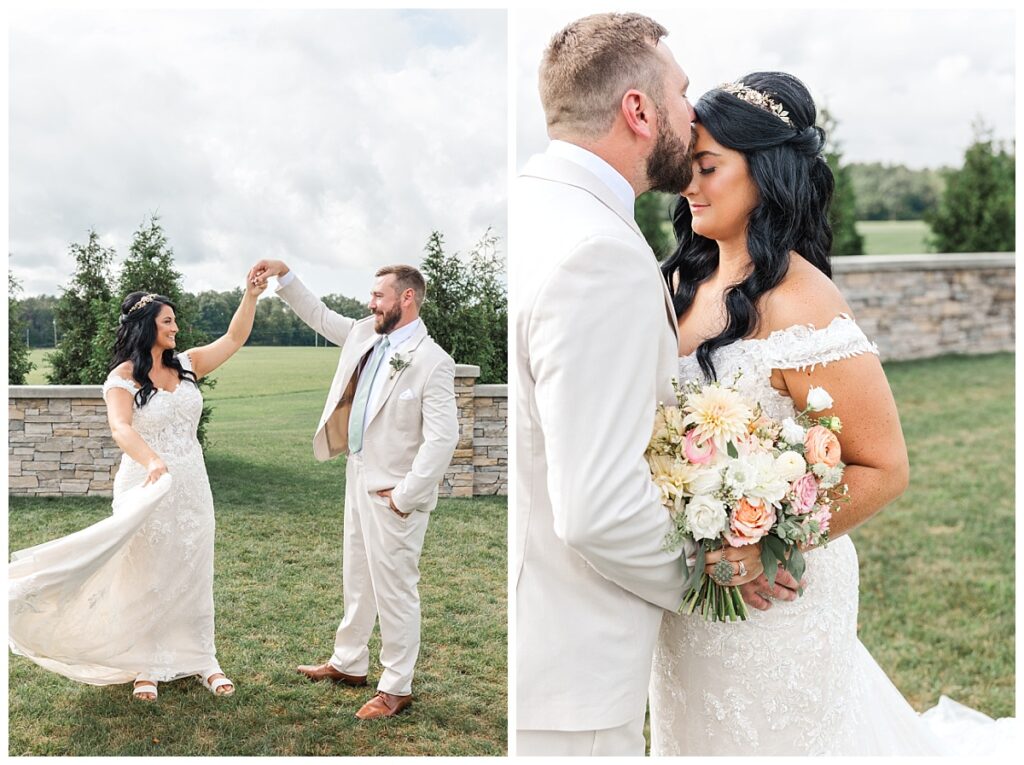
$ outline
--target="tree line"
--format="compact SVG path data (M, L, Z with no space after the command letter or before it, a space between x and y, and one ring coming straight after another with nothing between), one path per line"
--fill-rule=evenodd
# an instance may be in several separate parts
M995 140L991 129L982 122L974 123L974 140L966 151L961 167L914 170L899 164L871 163L844 163L835 120L824 108L818 120L829 138L824 153L835 178L835 189L829 215L834 237L832 256L863 255L863 241L856 228L856 221L924 220L931 228L930 250L936 252L968 252L1013 251L1015 247L1015 144ZM636 206L636 219L659 260L675 248L675 239L669 223L669 209L679 195L650 193L639 196Z
M99 384L106 378L123 297L136 289L165 295L175 304L178 327L178 346L184 348L202 344L224 333L241 299L242 289L188 293L182 288L182 276L175 267L173 251L157 216L152 216L134 233L129 250L120 266L115 268L116 252L104 246L95 230L89 231L85 242L69 244L69 253L75 261L75 271L59 296L21 297L19 282L9 272L9 384L22 384L31 368L29 347L53 347L47 379L50 384ZM505 382L507 378L507 295L504 260L499 253L497 237L488 229L468 253L446 252L442 233L433 231L426 244L421 269L427 282L427 295L421 314L433 338L459 362L481 367L480 382ZM326 341L311 330L275 295L258 301L255 324L247 345L326 345ZM356 319L370 314L366 302L339 294L328 294L321 297L331 309Z

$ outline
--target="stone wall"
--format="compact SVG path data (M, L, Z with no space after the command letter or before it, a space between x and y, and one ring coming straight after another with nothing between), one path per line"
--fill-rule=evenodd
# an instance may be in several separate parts
M473 441L474 495L507 495L509 478L508 465L508 386L504 384L487 384L475 386L474 410L475 416Z
M866 335L877 343L883 361L924 358L945 354L976 354L1015 350L1015 253L973 253L964 254L885 255L833 258L834 278Z
M13 495L60 496L110 495L121 454L110 433L100 386L9 386L9 493ZM441 496L468 497L477 494L508 495L507 430L507 385L475 385L480 368L469 365L457 365L456 392L460 430L460 442L441 486Z
M121 452L111 437L100 386L10 386L9 391L9 493L16 494L59 496L110 495Z

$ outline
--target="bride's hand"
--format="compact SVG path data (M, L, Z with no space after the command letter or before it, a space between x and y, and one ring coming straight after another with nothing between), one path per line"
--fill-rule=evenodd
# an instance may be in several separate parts
M169 472L164 462L159 457L155 457L148 463L147 468L148 473L147 478L143 485L144 486L154 483L163 475Z
M246 292L248 296L257 297L267 289L268 283L266 279L246 279Z
M736 547L728 546L719 550L708 551L705 556L705 572L712 577L713 569L718 562L724 558L733 564L733 577L729 584L736 586L745 584L762 574L763 570L760 554L760 543Z

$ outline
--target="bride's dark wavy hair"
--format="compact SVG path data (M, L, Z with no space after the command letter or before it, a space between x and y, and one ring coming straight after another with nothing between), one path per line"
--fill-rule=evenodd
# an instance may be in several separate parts
M135 393L136 406L143 407L158 390L148 375L153 366L152 349L156 342L157 333L156 318L165 305L177 310L168 297L154 294L152 300L141 307L131 310L148 292L132 292L125 297L120 308L119 326L113 350L113 358L107 371L111 371L127 360L132 363L132 376L141 389ZM197 384L196 375L190 370L184 370L173 349L165 349L162 354L162 363L176 371L180 380Z
M833 238L828 213L834 187L834 177L823 155L826 133L816 125L817 112L812 97L803 83L794 76L779 72L757 72L742 77L739 82L769 97L787 111L791 126L774 114L719 88L705 93L694 107L700 123L720 145L743 153L759 199L748 220L747 245L753 268L743 281L725 291L724 300L729 321L721 333L699 344L696 357L708 381L717 378L711 357L713 351L755 333L758 325L757 302L761 296L781 283L788 270L790 251L795 251L831 278L830 252ZM673 254L662 264L662 271L672 293L676 317L681 317L692 305L698 286L717 270L719 258L718 243L692 231L692 214L685 198L678 198L671 216L678 244Z

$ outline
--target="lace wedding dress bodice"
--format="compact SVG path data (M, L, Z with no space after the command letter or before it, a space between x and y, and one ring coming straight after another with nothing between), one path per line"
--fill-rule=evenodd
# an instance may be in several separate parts
M14 554L9 570L10 642L13 650L50 669L82 682L97 684L129 682L138 677L163 681L187 675L218 671L214 648L213 553L215 527L213 501L197 431L204 400L195 383L183 379L173 391L158 390L143 407L133 404L132 427L166 464L169 474L156 485L145 486L148 469L124 454L114 481L113 515L74 534ZM102 386L105 399L114 387L137 393L136 383L112 374ZM192 369L187 354L177 356L185 369Z
M853 543L846 535L807 553L806 592L793 603L777 602L766 612L751 608L748 622L710 623L698 616L665 614L654 658L651 691L652 754L787 755L851 754L860 751L857 739L871 726L865 684L877 677L863 671L864 658L874 664L857 639L858 563ZM735 385L748 400L759 402L767 415L781 420L796 413L791 399L770 386L771 370L811 368L878 351L849 316L839 316L823 329L797 325L762 339L742 340L717 350L713 357L718 379ZM680 358L680 380L704 379L695 356ZM917 719L912 709L900 698L911 718ZM895 742L889 754L903 750Z

